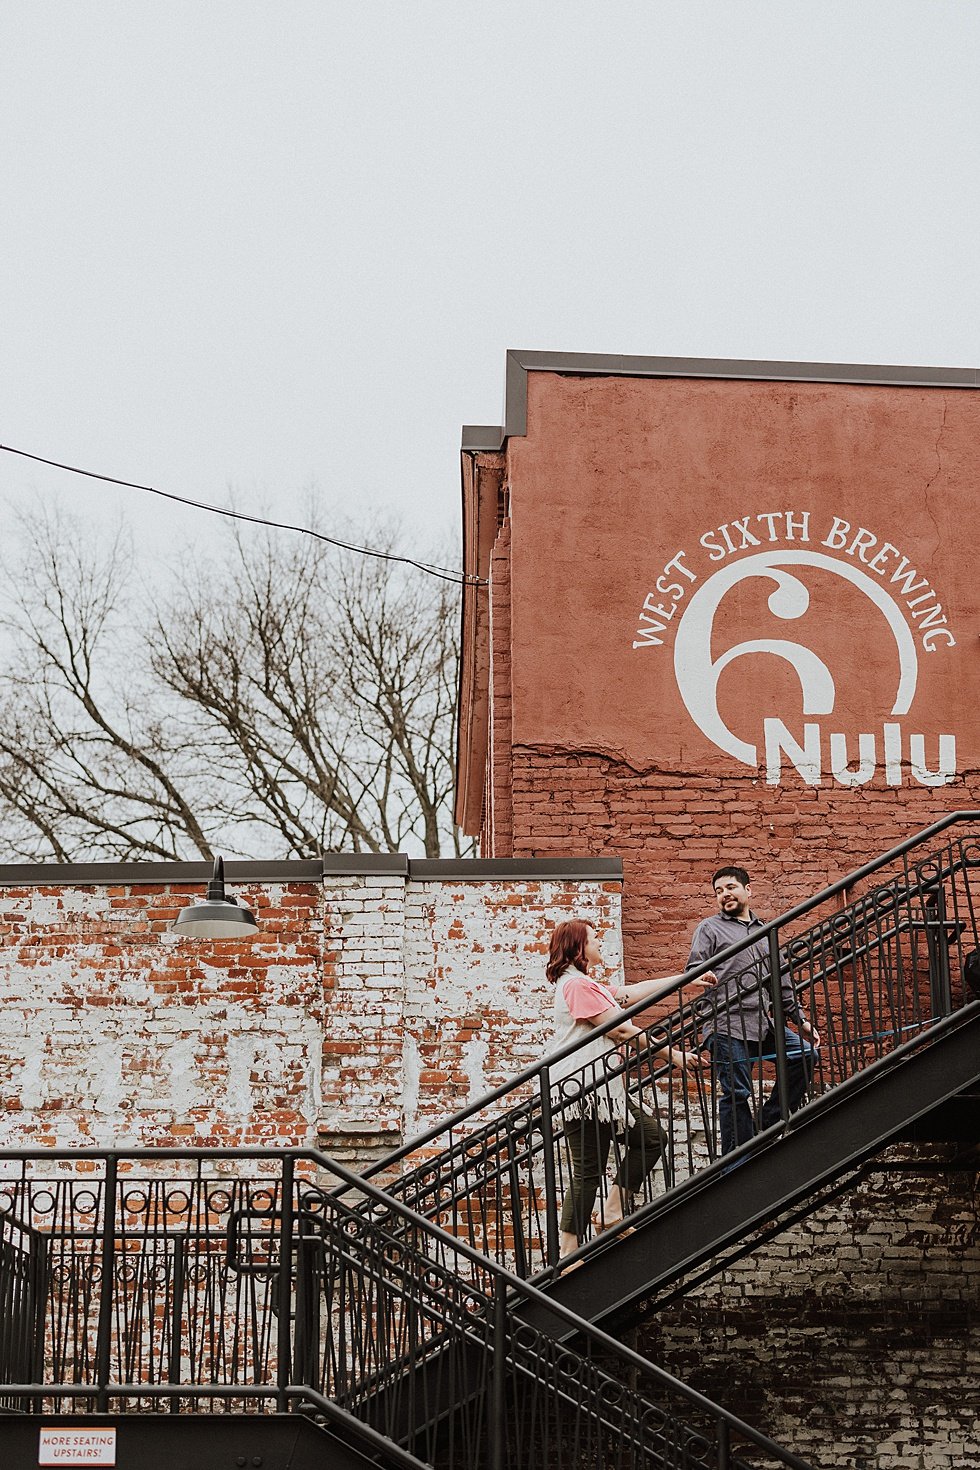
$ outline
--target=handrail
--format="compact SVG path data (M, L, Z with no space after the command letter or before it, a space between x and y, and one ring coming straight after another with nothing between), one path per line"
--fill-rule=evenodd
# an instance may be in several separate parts
M829 1092L813 1099L794 1113L794 1129L805 1127L809 1121L844 1102L893 1070L924 1047L933 1045L947 1035L972 1022L980 1008L980 999L935 1023L928 1030L906 1041L859 1072L841 1081ZM624 1230L656 1218L672 1208L678 1197L697 1194L727 1170L732 1164L769 1145L777 1139L782 1125L775 1125L673 1187L671 1191L637 1207L633 1212L603 1232L603 1243L611 1242ZM589 1252L590 1243L586 1242L562 1260L562 1268Z
M824 979L842 963L840 957L836 957L833 962L821 970L802 979L797 990L802 991L813 988L819 980ZM702 1024L697 1015L698 1000L692 1002L692 1018L679 1029L676 1039L682 1041L698 1034ZM608 1060L606 1064L606 1076L611 1078L629 1073L636 1064L636 1057L618 1061ZM492 1135L501 1118L497 1115L490 1119L475 1132L469 1135L467 1141L474 1143ZM857 945L849 950L846 957L849 964L872 953L876 947L869 942ZM565 1055L582 1043L575 1043L562 1053L551 1054L534 1065L535 1075L561 1055ZM463 1112L452 1116L434 1130L440 1135L467 1115ZM623 1010L622 1016L629 1016L651 1009L651 1001L640 1001L629 1010ZM518 1084L519 1078L503 1084L486 1098L494 1100ZM386 1154L381 1162L365 1170L365 1178L393 1162L393 1154ZM902 924L897 924L894 928L879 936L877 942L894 937L903 932ZM671 1065L665 1062L658 1071L652 1071L654 1080L668 1071ZM875 1032L866 1036L853 1039L859 1041L869 1041L875 1039ZM775 1053L760 1056L761 1061L775 1061ZM725 951L714 957L710 963L716 963L722 953L727 954L735 950L734 946ZM529 1098L526 1103L515 1104L515 1109L533 1104L533 1099ZM507 1146L507 1139L497 1142L498 1151ZM413 1149L420 1146L420 1141L417 1137L408 1147ZM752 938L756 938L762 930L754 930ZM652 1069L652 1061L640 1057ZM795 942L791 938L788 942L788 948ZM423 1162L419 1167L423 1169L427 1166ZM601 1034L596 1027L595 1035ZM802 1111L795 1116L802 1116ZM478 1102L474 1107L480 1107Z
M839 968L843 960L837 954L827 966L803 978L798 984L798 993L811 989L820 981ZM674 1040L685 1043L692 1037L696 1037L703 1024L697 1013L698 999L691 1004L692 1017L677 1030ZM466 1138L467 1144L473 1145L490 1141L501 1120L501 1114L496 1114ZM610 1058L606 1059L606 1077L611 1078L629 1073L636 1064L636 1056L616 1062ZM846 958L848 965L874 952L875 945L867 941L848 949ZM534 1065L535 1075L553 1062L557 1056L566 1054L580 1043L575 1043L562 1053L551 1054ZM654 1081L670 1070L670 1063L664 1063L657 1071L649 1057L640 1058L650 1070ZM433 1130L439 1136L467 1115L465 1111L448 1119ZM387 1153L380 1162L365 1170L365 1177L390 1164L395 1156ZM903 923L896 923L894 928L879 935L875 944L904 932ZM515 1080L503 1084L487 1097L495 1099L518 1085ZM651 1007L651 1001L641 1001L628 1011L623 1011L624 1016L647 1010ZM510 1146L511 1140L507 1136L496 1139L495 1150L498 1154ZM525 1101L514 1104L513 1112L529 1106L533 1111L535 1100L529 1096ZM466 1162L462 1158L453 1172L458 1175L464 1175L466 1171ZM858 1042L873 1041L877 1032L851 1039ZM417 1167L417 1172L424 1172L432 1161L423 1161ZM761 1061L775 1061L775 1053L762 1055ZM420 1139L416 1138L406 1147L414 1149L420 1145ZM787 950L791 951L796 940L790 939L787 943ZM412 1176L408 1174L402 1176L398 1183L402 1184ZM761 931L753 931L754 938ZM710 963L717 962L717 955ZM479 1107L479 1102L471 1106ZM449 1202L443 1199L443 1205ZM802 1112L795 1116L802 1117Z
M903 855L924 841L958 823L980 820L980 810L966 809L948 815L899 843L882 855L823 888L815 895L762 925L709 959L683 972L674 983L655 998L658 1005L707 972L721 960L728 960L764 939ZM618 1016L593 1030L588 1038L572 1042L529 1065L463 1108L387 1153L366 1167L364 1177L370 1177L390 1168L409 1154L417 1151L523 1084L537 1079L545 1065L551 1066L605 1035L623 1022L650 1010L653 1003L647 998L622 1009Z
M346 1188L367 1195L379 1209L399 1216L404 1222L482 1270L509 1293L514 1293L559 1318L578 1335L592 1339L606 1352L619 1359L677 1397L794 1470L811 1470L810 1466L735 1415L552 1298L487 1255L474 1248L318 1149L307 1148L276 1150L254 1147L208 1149L194 1146L181 1148L97 1149L66 1148L52 1149L0 1148L0 1160L89 1160L97 1157L107 1162L134 1159L184 1159L196 1161L223 1159L265 1159L279 1164L308 1162L326 1170L340 1179ZM36 1394L42 1387L48 1396L57 1397L60 1384L29 1385L24 1391ZM182 1397L193 1397L199 1390L193 1385L180 1385ZM95 1385L88 1385L87 1394L95 1393ZM0 1392L13 1390L0 1383ZM79 1386L72 1385L70 1391L77 1395ZM269 1392L274 1396L277 1391L274 1385Z
M556 1140L567 1126L562 1104L550 1102L551 1069L556 1062L579 1051L582 1043L574 1043L539 1060L467 1107L385 1156L364 1174L358 1174L314 1147L280 1150L267 1147L212 1148L189 1145L160 1148L0 1148L0 1161L103 1160L106 1164L104 1191L108 1191L109 1173L114 1173L123 1189L120 1162L179 1160L197 1161L198 1168L193 1190L208 1194L205 1185L220 1184L225 1177L202 1174L200 1165L220 1159L272 1161L277 1171L264 1177L281 1199L293 1198L287 1184L298 1164L312 1165L333 1175L326 1183L305 1178L305 1169L296 1176L297 1182L314 1187L330 1210L362 1218L373 1242L384 1239L390 1231L403 1231L406 1241L418 1234L430 1247L421 1247L423 1261L427 1251L441 1282L440 1291L452 1293L468 1284L482 1300L487 1287L475 1285L483 1272L485 1283L492 1283L494 1300L512 1296L545 1311L550 1318L644 1376L645 1381L673 1394L697 1414L710 1416L721 1454L729 1453L722 1445L734 1433L790 1466L806 1470L805 1463L738 1418L582 1318L525 1279L526 1255L517 1256L517 1270L509 1270L513 1257L506 1248L503 1261L493 1255L513 1222L520 1229L521 1192L528 1185L539 1190L541 1179L533 1180L533 1170L557 1159L549 1146L540 1158L541 1138L535 1135L537 1108L550 1126L553 1107ZM904 864L884 886L871 887L840 912L819 920L786 941L785 953L799 974L798 989L821 983L829 1021L824 1077L830 1077L831 1089L793 1115L787 1126L805 1126L807 1119L899 1064L910 1053L942 1035L946 1029L974 1016L979 1003L969 1003L965 985L955 1015L934 1023L936 1017L945 1015L942 1005L927 1010L915 983L908 988L906 966L913 963L912 976L926 974L914 964L922 965L926 952L921 941L906 942L888 959L890 945L897 945L896 936L916 927L917 916L923 917L932 1000L942 989L932 983L937 967L945 966L946 1004L948 1008L950 968L945 944L935 938L935 930L957 930L954 941L962 963L966 945L959 941L965 928L977 943L976 901L970 871L980 865L973 843L954 839L923 855L919 861ZM980 810L951 813L778 917L756 928L722 952L729 959L767 939L770 969L774 978L787 962L779 946L780 930L868 876L878 872L955 825L980 820ZM280 1230L273 1227L270 1235L277 1242L276 1293L279 1314L278 1330L278 1382L268 1390L283 1406L291 1397L290 1376L310 1375L309 1391L315 1394L320 1372L305 1359L300 1344L309 1345L301 1327L299 1298L296 1307L296 1336L292 1338L289 1263L292 1250L303 1252L307 1242L302 1228L293 1236L293 1210L283 1211ZM682 1183L673 1182L668 1196L642 1206L629 1217L647 1219L665 1208L681 1191L686 1194L706 1187L719 1171L753 1148L769 1149L789 1115L784 1107L783 1121L706 1168L700 1167L700 1143L693 1156L688 1146L688 1168L698 1170ZM488 1153L496 1152L512 1170L512 1181L503 1172L488 1176L504 1200L506 1213L476 1219L476 1228L471 1234L466 1222L474 1218L468 1205L457 1220L452 1210L453 1230L436 1222L447 1206L446 1183L457 1200L482 1195L478 1169L484 1168ZM871 1048L863 1049L862 1024L869 1015L876 1021L883 1015L897 1017L896 1024L910 1016L925 1030L883 1054L873 1031ZM43 1385L45 1393L99 1398L101 1403L120 1387L108 1381L107 1335L100 1317L98 1371L91 1385ZM448 1133L452 1147L436 1159L423 1160L392 1185L392 1194L375 1184L372 1175ZM467 1136L465 1125L472 1116L533 1079L540 1079L541 1097L524 1097L500 1118ZM647 1023L646 1029L656 1035L658 1028L676 1045L678 1036L699 1029L698 1008L711 991L692 1002L683 1000L672 1021L668 1016ZM831 1012L826 976L844 966L848 987L853 986L853 1002L840 1012ZM613 1070L626 1075L630 1092L641 1096L655 1070L648 1052L641 1073L635 1072L635 1059L621 1065L613 1061ZM540 1204L533 1197L527 1217L531 1234L522 1238L521 1251L539 1251L538 1239L544 1242ZM658 1002L676 993L723 958L719 955L681 975L656 998ZM636 1017L652 1008L650 999L637 1002L588 1036L590 1042L612 1030L625 1017ZM556 1229L555 1198L561 1175L545 1187L548 1239L553 1245ZM114 1212L102 1206L102 1258L113 1251ZM187 1383L161 1390L173 1399L207 1392L205 1387ZM809 1002L809 1015L818 1015L821 1031L825 1028L819 992ZM474 1143L481 1143L474 1156L479 1161L467 1188L466 1166ZM12 1189L31 1184L32 1172L22 1168L19 1182L11 1181ZM404 1299L425 1311L425 1297L412 1295L412 1287ZM103 1273L102 1319L110 1308ZM24 1230L24 1225L11 1214L0 1218ZM669 1179L677 1179L673 1153L670 1154ZM401 1186L409 1180L415 1192L402 1197ZM286 1365L291 1347L301 1367ZM528 1115L527 1137L521 1132L523 1109ZM603 1237L608 1242L625 1226L624 1222ZM711 1121L704 1121L711 1157ZM583 1348L583 1362L591 1364L591 1348ZM42 1386L36 1384L24 1391L36 1397ZM859 963L863 956L882 955L882 959ZM425 1178L426 1166L435 1166L431 1182ZM552 1342L553 1327L545 1329L546 1341ZM0 1385L0 1394L13 1392L11 1386ZM518 1167L531 1169L518 1180ZM840 998L850 994L841 981ZM840 935L835 934L835 921L841 919ZM498 1135L494 1132L495 1123L505 1124ZM453 1259L454 1265L437 1264L442 1259ZM687 1094L680 1092L684 1108L688 1106ZM590 1248L582 1244L574 1254L578 1255ZM553 1251L544 1259L554 1265ZM118 1232L124 1237L126 1225L119 1225ZM437 1219L423 1212L431 1207ZM460 1223L469 1235L457 1233ZM454 1297L444 1296L447 1307ZM363 1380L356 1391L363 1394ZM231 1388L223 1396L234 1397ZM274 1209L272 1219L281 1219ZM563 1266L575 1257L565 1257ZM171 1231L174 1240L181 1232Z
M771 1008L777 1082L760 1115L768 1073L758 1072L746 1112L733 1124L725 1077L717 1060L682 1078L655 1055L667 1047L701 1051L709 1034L726 1034L730 986L679 996L686 982L721 959L719 955L681 976L660 996L636 1002L586 1039L590 1042L631 1015L644 1034L580 1066L577 1042L547 1056L377 1161L364 1175L391 1171L382 1181L390 1192L525 1277L566 1266L574 1254L558 1211L567 1219L576 1184L574 1149L587 1145L609 1153L593 1122L625 1090L637 1127L617 1131L613 1141L620 1169L632 1153L629 1220L655 1195L664 1200L715 1177L719 1148L727 1164L753 1151L760 1133L788 1132L802 1124L806 1096L830 1097L844 1081L950 1012L951 955L959 957L957 1008L970 1000L962 969L969 947L980 948L980 903L975 872L980 869L980 841L972 811L962 811L935 822L787 913L813 913L810 923L780 937L783 916L757 927L723 952L729 957L754 946L749 963L736 983L775 992L769 974L789 976L805 1018L822 1032L819 1050L801 1049L776 1023L775 994L765 996L764 1010ZM590 1223L587 1202L572 1204L578 1241L602 1234L606 1242L617 1234L602 1193ZM882 873L840 907L833 896L870 873ZM672 991L678 1002L673 1010L653 1006ZM814 909L828 893L832 902L820 913ZM951 837L935 839L935 833L958 828Z
M722 958L731 958L785 925L792 922L909 851L921 842L958 823L980 820L980 809L966 809L952 813L914 834L882 855L829 885L815 895L767 922L710 959L683 972L671 986L656 997L657 1004L703 974ZM552 1065L581 1049L584 1043L579 1040L548 1054L546 1059L538 1059L448 1118L412 1138L370 1165L358 1179L364 1181L440 1136L447 1130L520 1085L537 1077L543 1065ZM122 1152L127 1157L207 1157L216 1154L213 1149L129 1148L122 1150L95 1147L82 1150L57 1147L43 1150L43 1156L53 1158L94 1157L107 1159ZM586 1041L591 1042L607 1033L627 1018L632 1018L651 1009L652 1002L648 998L622 1009L619 1016L592 1031ZM216 1151L223 1157L282 1157L288 1150L282 1150L274 1155L258 1146ZM39 1157L38 1150L2 1147L0 1157Z
M700 1071L678 1081L655 1055L663 1045L699 1048L719 1000L710 988L666 1015L641 1018L645 1036L576 1077L556 1076L556 1056L575 1054L576 1044L544 1058L382 1159L360 1177L365 1180L416 1149L416 1157L385 1185L386 1191L525 1278L569 1255L567 1235L559 1235L558 1211L568 1190L579 1088L601 1108L608 1089L623 1090L650 1122L648 1165L636 1163L643 1183L630 1213L652 1197L655 1164L672 1199L687 1176L714 1177L721 1087L716 1063L707 1087ZM954 937L961 967L969 941L980 947L973 869L980 867L976 833L928 845L931 835L974 819L968 810L942 819L822 891L832 895L900 854L915 850L914 861L894 866L884 883L871 884L842 910L836 905L777 946L781 918L757 927L725 952L736 956L768 931L771 966L788 967L808 1017L819 1025L824 1038L816 1063L817 1090L827 1095L915 1030L920 1031L949 1009L950 962L946 944L935 938L936 923ZM777 1090L756 1127L796 1127L802 1120L798 1062L789 1098L778 1074L780 1033L776 1036ZM727 1157L734 1147L729 1119L721 1112L722 1148ZM767 982L764 964L752 956L753 985ZM575 1230L580 1240L591 1233L586 1213ZM821 894L788 912L812 912ZM596 1230L611 1224L600 1200ZM488 1098L505 1101L475 1118ZM925 938L901 943L901 936L922 929ZM646 999L628 1009L635 1016L651 1007ZM924 996L922 976L927 959L930 995ZM672 985L676 994L690 977L683 974ZM662 1152L659 1164L655 1133L659 1126ZM739 1146L740 1155L756 1146L752 1140ZM423 1140L440 1140L426 1153Z

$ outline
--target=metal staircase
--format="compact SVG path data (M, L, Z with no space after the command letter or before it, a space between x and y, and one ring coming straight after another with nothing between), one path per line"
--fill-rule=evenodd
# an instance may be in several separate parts
M633 1317L632 1307L644 1310L692 1285L694 1271L702 1281L823 1204L885 1147L908 1133L914 1123L928 1119L939 1105L976 1082L980 1071L980 1006L976 1003L930 1028L928 1033L843 1083L796 1115L791 1130L753 1145L737 1168L696 1177L626 1220L631 1232L615 1243L585 1250L586 1269L553 1281L548 1293L588 1318L619 1330ZM968 1097L972 1104L974 1140L980 1136L980 1096Z
M0 1418L5 1470L36 1465L40 1428L83 1426L117 1433L117 1467L197 1466L262 1462L266 1470L364 1466L494 1470L581 1470L582 1466L663 1467L782 1465L807 1470L805 1463L491 1260L319 1153L197 1150L116 1152L6 1151L0 1158Z
M809 1092L801 1109L723 1158L719 1157L717 1103L709 1069L688 1076L652 1060L662 1047L697 1049L715 1027L716 1003L710 991L695 995L690 982L710 967L696 967L645 1017L643 1004L626 1013L644 1030L638 1042L610 1054L604 1076L583 1073L554 1083L552 1056L391 1154L369 1171L395 1197L595 1322L617 1320L630 1302L649 1301L715 1258L720 1270L739 1241L816 1207L829 1190L893 1140L932 1128L955 1112L957 1130L967 1143L980 1140L980 1004L969 984L971 954L980 968L980 812L952 813L727 950L732 957L763 936L768 939L769 965L747 964L741 983L768 989L778 1045L759 1076L758 1091L772 1087L785 1099L787 1066L779 989L768 976L788 969L804 1010L823 1036ZM589 1107L617 1076L624 1078L632 1101L659 1120L668 1138L667 1149L648 1173L625 1222L603 1231L602 1208L574 1257L581 1269L558 1273L558 1212L570 1175L565 1135L589 1125Z
M551 1057L390 1156L365 1179L314 1151L210 1150L0 1150L0 1429L8 1470L37 1465L37 1432L46 1425L109 1425L118 1432L117 1468L262 1462L266 1470L375 1466L492 1470L788 1465L807 1470L803 1461L630 1350L609 1333L652 1299L679 1291L823 1201L895 1138L944 1130L970 1143L980 1138L980 1004L970 990L980 884L980 812L948 817L767 926L769 965L746 968L745 984L767 985L769 972L785 965L823 1039L809 1094L800 1110L722 1159L718 1155L716 1102L710 1071L670 1072L654 1056L664 1046L696 1048L714 1024L713 997L682 981L642 1024L643 1036L601 1072L553 1079ZM620 1075L634 1103L658 1118L669 1141L621 1225L589 1234L573 1257L558 1262L558 1210L569 1176L566 1136L593 1116L592 1104ZM788 1064L783 1044L762 1069L785 1101Z

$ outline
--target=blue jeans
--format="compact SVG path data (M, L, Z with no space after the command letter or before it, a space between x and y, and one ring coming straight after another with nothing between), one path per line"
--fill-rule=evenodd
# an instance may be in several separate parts
M706 1046L711 1055L715 1080L720 1093L718 1107L722 1154L726 1154L753 1137L756 1131L752 1105L752 1068L760 1064L763 1058L771 1059L775 1046L775 1034L770 1030L757 1041L717 1033L707 1038ZM786 1027L784 1034L786 1039L788 1082L788 1111L792 1112L799 1106L812 1080L816 1052L796 1033ZM759 1113L759 1132L779 1122L781 1117L777 1090L775 1084Z

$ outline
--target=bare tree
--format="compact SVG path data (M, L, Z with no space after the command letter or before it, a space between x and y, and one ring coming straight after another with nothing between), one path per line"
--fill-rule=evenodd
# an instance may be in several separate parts
M15 568L5 568L9 604L0 623L8 654L0 681L0 803L3 807L3 845L9 855L25 860L130 857L174 858L189 853L211 855L180 722L157 704L139 657L142 644L127 612L124 595L132 558L123 537L117 536L101 559L88 554L76 529L56 515L39 515L23 528L26 550Z
M218 774L223 821L265 827L295 855L346 845L356 851L392 851L410 847L434 857L453 839L448 815L453 775L452 741L458 652L456 588L382 561L327 550L311 541L293 542L288 549L272 535L262 538L235 536L233 555L218 579L196 572L157 626L153 669L159 679L217 735L226 765ZM385 544L376 530L373 545Z
M43 515L30 524L29 550L7 574L8 607L2 621L7 658L0 680L0 827L9 856L24 859L210 857L214 850L268 856L310 856L325 850L460 852L451 819L458 613L455 587L392 563L328 550L312 539L252 531L229 535L222 562L185 569L159 612L131 595L131 557L120 537L100 559L87 551L71 526Z

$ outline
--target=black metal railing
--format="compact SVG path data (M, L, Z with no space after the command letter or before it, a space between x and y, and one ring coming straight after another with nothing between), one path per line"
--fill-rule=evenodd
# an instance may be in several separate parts
M677 983L652 1021L633 1008L642 1037L585 1062L574 1048L555 1054L382 1162L386 1191L318 1153L251 1150L0 1151L0 1404L24 1412L207 1412L297 1410L316 1416L390 1465L526 1467L748 1465L754 1461L801 1466L803 1462L560 1305L526 1279L559 1258L561 1201L572 1180L570 1157L594 1145L617 1156L636 1207L728 1166L719 1156L717 1099L711 1067L671 1067L669 1053L698 1050L731 1016L730 1002L693 986L705 964ZM822 1042L807 1069L804 1109L896 1063L929 1039L943 1019L972 1001L967 961L976 950L980 812L946 818L730 948L730 959L764 938L765 956L745 964L740 983L767 991L775 1025L773 1050L757 1070L755 1089L775 1087L782 1129L794 1127L789 1105L792 1065L780 1023L780 989L769 977L784 970ZM594 1229L606 1225L601 1197Z
M608 1049L602 1063L578 1066L575 1046L546 1058L384 1158L367 1171L400 1201L526 1278L555 1265L560 1254L560 1206L573 1181L572 1156L590 1148L622 1176L635 1209L722 1165L718 1105L720 1060L712 1067L704 1047L714 1033L732 1030L731 986L703 992L692 983L711 967L711 961L691 969L657 1004L658 1016L649 1021L650 1005L638 1004L625 1013L643 1030L638 1041ZM773 1020L771 1048L753 1070L752 1112L762 1117L763 1094L774 1093L775 1126L791 1127L794 1081L803 1106L824 1097L848 1079L928 1041L931 1026L974 999L964 979L964 962L980 945L980 813L970 810L946 817L730 947L728 960L764 940L765 957L749 958L737 982L750 991L763 990ZM769 979L777 971L789 977L804 1017L820 1030L816 1054L787 1052L781 988ZM582 1205L575 1220L578 1237L586 1243L610 1223L600 1189L593 1214ZM665 1059L665 1052L701 1050L702 1066L680 1070ZM603 1124L619 1111L626 1092L626 1119L611 1130ZM738 1149L743 1154L757 1147L754 1140Z
M649 1467L784 1465L806 1470L804 1462L516 1277L496 1263L319 1153L250 1150L32 1151L0 1152L0 1302L17 1302L15 1349L0 1360L5 1406L32 1413L217 1412L303 1411L367 1447L385 1464L490 1470L577 1470L584 1464ZM548 1309L532 1326L521 1314L530 1306Z
M37 1254L21 1236L19 1230L0 1231L0 1384L35 1379L38 1375L36 1310L43 1294L43 1278L40 1274ZM0 1408L10 1407L0 1385Z

